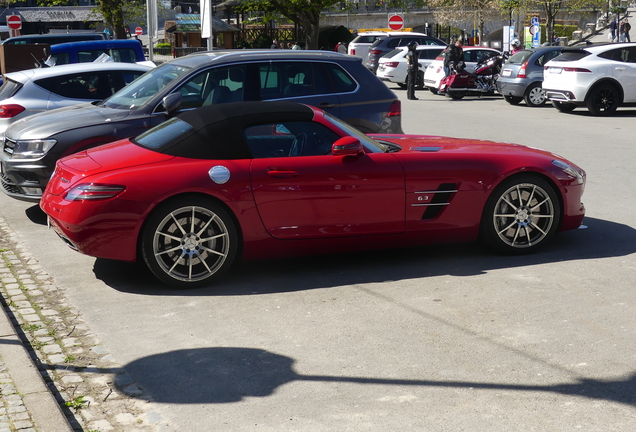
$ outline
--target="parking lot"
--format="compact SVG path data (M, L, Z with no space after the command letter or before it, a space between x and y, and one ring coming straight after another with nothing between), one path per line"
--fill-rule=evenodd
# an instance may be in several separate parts
M175 430L288 431L633 431L636 427L636 298L633 285L636 278L636 235L633 164L636 159L633 132L636 109L620 109L615 117L591 117L584 108L565 115L550 107L510 106L499 97L467 98L457 101L418 90L419 101L406 101L406 91L391 86L402 101L402 122L405 133L452 136L519 143L548 150L572 160L587 171L585 229L560 234L552 245L538 254L516 257L493 255L475 244L443 246L247 263L217 286L180 292L162 286L140 266L86 257L70 250L49 230L36 206L0 195L2 214L41 265L62 289L70 304L79 310L90 328L144 392Z

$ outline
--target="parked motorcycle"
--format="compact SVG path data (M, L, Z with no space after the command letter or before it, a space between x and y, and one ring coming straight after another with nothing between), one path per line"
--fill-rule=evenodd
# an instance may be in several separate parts
M487 57L477 64L473 73L467 72L462 66L464 62L459 62L459 65L450 64L451 73L446 77L441 80L438 90L439 94L447 95L454 99L461 99L467 95L494 95L496 88L496 82L499 76L505 59L503 54Z

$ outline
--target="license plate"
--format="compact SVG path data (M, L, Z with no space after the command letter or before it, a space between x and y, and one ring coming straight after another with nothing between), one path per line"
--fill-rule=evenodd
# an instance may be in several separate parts
M548 72L551 73L558 74L562 73L562 70L564 70L560 67L549 67Z
M504 69L502 72L502 76L507 77L511 75L512 71L509 69Z

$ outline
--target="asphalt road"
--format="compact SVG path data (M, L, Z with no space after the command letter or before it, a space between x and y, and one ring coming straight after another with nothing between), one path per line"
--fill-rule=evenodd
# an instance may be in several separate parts
M403 100L403 127L407 133L457 136L519 143L546 149L565 156L585 168L589 177L584 199L587 210L586 229L561 234L550 247L535 255L511 258L493 255L472 244L250 263L214 288L176 292L160 285L140 266L90 258L70 250L46 227L38 208L0 195L0 212L65 292L70 303L79 310L94 333L159 407L160 414L181 431L537 431L634 431L636 427L636 233L633 166L636 161L634 126L636 110L621 110L612 118L593 118L583 109L565 115L549 107L510 106L500 98L451 100L419 90L420 101L407 101L403 90L395 89Z

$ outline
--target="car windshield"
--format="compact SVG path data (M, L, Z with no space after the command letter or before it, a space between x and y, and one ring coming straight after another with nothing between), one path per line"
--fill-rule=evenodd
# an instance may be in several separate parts
M190 68L184 66L168 63L162 65L149 71L102 102L103 105L111 108L136 110L144 105L159 92L169 85L175 80L190 70Z
M389 52L382 57L388 58L391 58L403 52L403 49L401 48L397 49L395 49Z
M348 135L358 138L367 151L374 153L384 153L388 151L389 147L369 137L353 127L333 116L327 113L324 113L324 117L335 126Z
M178 118L173 118L143 133L132 140L133 142L151 149L157 149L173 140L192 129L192 126L188 123Z
M527 50L521 50L510 57L506 63L509 64L521 65L522 64L532 55L533 51Z

